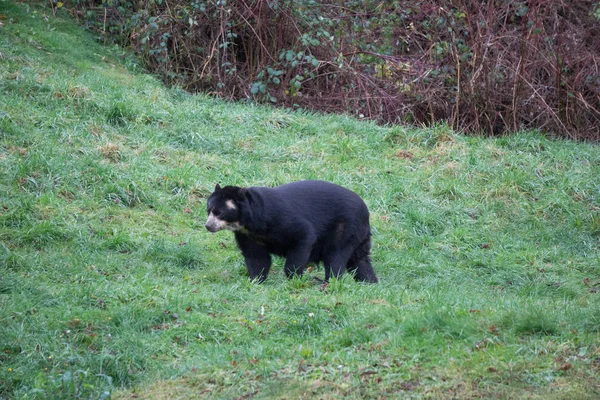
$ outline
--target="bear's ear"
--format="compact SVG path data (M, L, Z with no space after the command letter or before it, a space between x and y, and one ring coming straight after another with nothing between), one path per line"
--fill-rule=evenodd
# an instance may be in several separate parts
M221 190L221 188L219 184L217 183L214 190L216 192L220 190Z

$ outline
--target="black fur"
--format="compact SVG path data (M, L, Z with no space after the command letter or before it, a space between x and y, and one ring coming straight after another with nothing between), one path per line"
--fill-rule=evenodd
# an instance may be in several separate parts
M287 277L303 274L306 264L324 262L326 281L332 276L339 277L346 271L351 272L356 280L374 283L378 281L369 256L371 246L370 239L369 211L361 198L350 190L334 184L322 181L301 181L273 188L259 187L242 188L233 186L221 188L217 185L207 204L208 213L227 223L226 229L234 230L236 241L245 259L250 278L261 282L266 279L271 265L271 254L286 257L284 270ZM207 229L214 231L223 229L207 222Z

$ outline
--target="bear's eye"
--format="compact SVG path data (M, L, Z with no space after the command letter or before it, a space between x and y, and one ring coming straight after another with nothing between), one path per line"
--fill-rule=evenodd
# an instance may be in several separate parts
M212 212L213 216L217 217L221 216L221 212L217 210L213 210Z

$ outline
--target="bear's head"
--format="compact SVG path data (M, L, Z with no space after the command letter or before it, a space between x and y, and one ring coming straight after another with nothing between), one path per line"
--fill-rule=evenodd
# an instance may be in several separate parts
M224 229L234 231L238 231L244 229L240 222L240 204L244 197L244 193L245 189L235 186L227 186L222 189L218 183L214 191L207 200L207 208L208 218L205 226L208 231L214 233Z

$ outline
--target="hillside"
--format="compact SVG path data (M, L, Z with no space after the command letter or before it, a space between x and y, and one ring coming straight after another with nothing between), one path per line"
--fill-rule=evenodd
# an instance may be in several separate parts
M320 115L224 101L165 87L120 50L99 45L61 9L55 17L45 3L0 1L0 374L0 398L340 398L562 398L591 399L600 397L600 148L590 144L548 139L531 132L497 139L458 135L445 126L422 129L377 125L344 116ZM316 267L302 279L286 280L279 259L265 284L249 283L242 258L229 231L211 235L204 228L206 199L216 183L272 186L295 180L319 178L343 185L362 195L371 211L374 265L381 283L361 286L347 276L322 288L323 269Z

